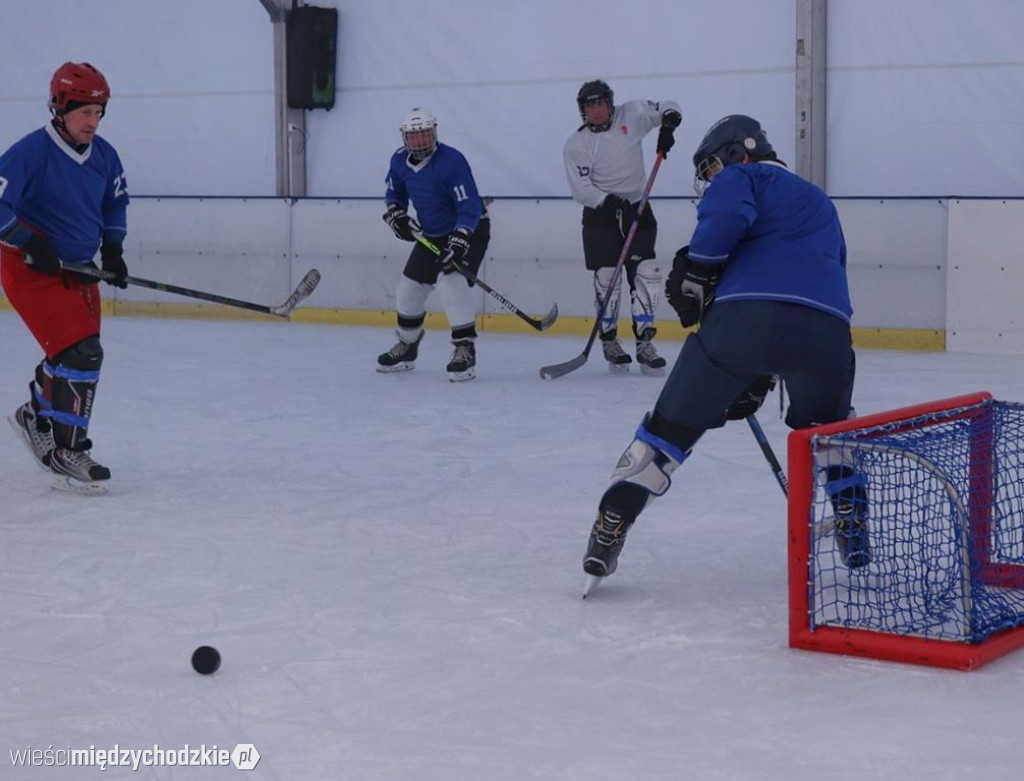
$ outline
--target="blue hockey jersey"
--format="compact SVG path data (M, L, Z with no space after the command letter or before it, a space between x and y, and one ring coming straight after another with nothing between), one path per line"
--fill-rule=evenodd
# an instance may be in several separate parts
M689 256L694 262L726 263L716 294L718 302L741 300L782 300L815 308L850 322L852 314L846 271L846 245L836 209L824 191L773 161L730 165L715 176L697 206L698 222L690 243Z
M435 152L425 160L415 163L409 159L408 151L403 145L391 157L385 198L388 205L396 205L407 210L411 199L417 219L427 237L441 237L459 227L471 232L475 230L483 214L483 206L468 162L459 151L439 142Z
M80 152L65 141L51 124L20 139L0 157L0 235L6 242L21 247L30 235L25 225L44 233L62 260L73 263L84 263L93 259L102 241L121 244L126 232L126 208L129 201L122 164L114 148L98 135Z

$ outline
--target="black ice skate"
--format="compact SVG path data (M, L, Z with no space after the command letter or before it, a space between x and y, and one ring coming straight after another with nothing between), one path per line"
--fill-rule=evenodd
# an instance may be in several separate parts
M618 339L611 339L607 340L602 340L602 347L609 370L613 373L628 373L632 359L630 355L624 351Z
M454 350L453 355L446 368L450 381L454 382L471 380L475 378L475 343L469 339L453 340Z
M111 474L109 469L101 465L92 459L90 452L92 444L89 439L84 439L77 444L74 449L66 448L57 448L53 450L50 463L50 467L53 474L53 489L75 493L98 494L106 492Z
M378 365L376 370L381 373L411 371L414 367L414 363L418 355L418 347L423 338L425 332L421 331L415 342L410 343L403 341L400 334L398 343L388 351L378 356Z
M583 595L584 599L601 579L615 573L617 564L627 533L633 522L624 518L617 510L607 509L600 511L592 529L583 561L583 568L587 576Z
M636 358L642 373L649 376L664 376L666 363L665 359L659 356L652 341L650 340L638 340L636 343Z
M840 499L835 506L837 519L836 523L835 536L838 549L843 562L850 569L857 569L868 565L871 560L869 540L869 532L866 520L856 515L855 510L855 503Z
M51 425L48 419L37 416L30 402L26 402L11 415L7 419L12 428L26 446L36 462L43 469L50 472L50 459L54 444Z

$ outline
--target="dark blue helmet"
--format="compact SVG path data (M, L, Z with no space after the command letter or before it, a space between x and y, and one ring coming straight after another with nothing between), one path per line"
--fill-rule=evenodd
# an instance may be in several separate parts
M581 118L586 124L585 108L588 103L602 100L607 101L610 112L614 113L614 93L608 84L602 80L592 80L583 84L577 94L577 104ZM610 125L611 119L603 127L594 129L607 129Z
M754 160L767 159L775 159L775 153L763 129L758 121L746 115L729 115L715 123L706 133L693 157L695 169L694 187L698 194L702 194L712 177L724 168L742 161L747 154Z

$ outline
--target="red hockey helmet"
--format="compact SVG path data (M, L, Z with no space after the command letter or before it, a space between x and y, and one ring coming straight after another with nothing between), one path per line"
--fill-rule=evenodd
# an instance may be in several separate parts
M57 69L51 80L50 91L50 108L57 117L68 111L71 103L81 105L98 104L105 107L110 97L109 85L101 72L91 64L84 62L80 63L66 62Z

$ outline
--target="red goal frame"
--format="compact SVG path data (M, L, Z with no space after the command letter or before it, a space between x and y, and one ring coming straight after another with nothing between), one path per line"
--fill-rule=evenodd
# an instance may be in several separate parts
M883 425L932 413L990 403L993 397L988 392L976 392L793 432L788 437L789 492L788 497L789 646L795 648L962 670L972 670L1024 646L1024 626L1003 630L978 643L972 643L896 635L872 630L826 626L811 627L811 522L815 488L815 469L812 447L812 438ZM982 569L974 575L986 583L1009 587L1024 587L1024 566L991 562L989 548L993 483L993 462L990 440L979 437L970 443L970 488L972 495L982 497L982 501L972 501L970 522L976 542L974 564ZM986 407L963 413L980 420L991 414Z

